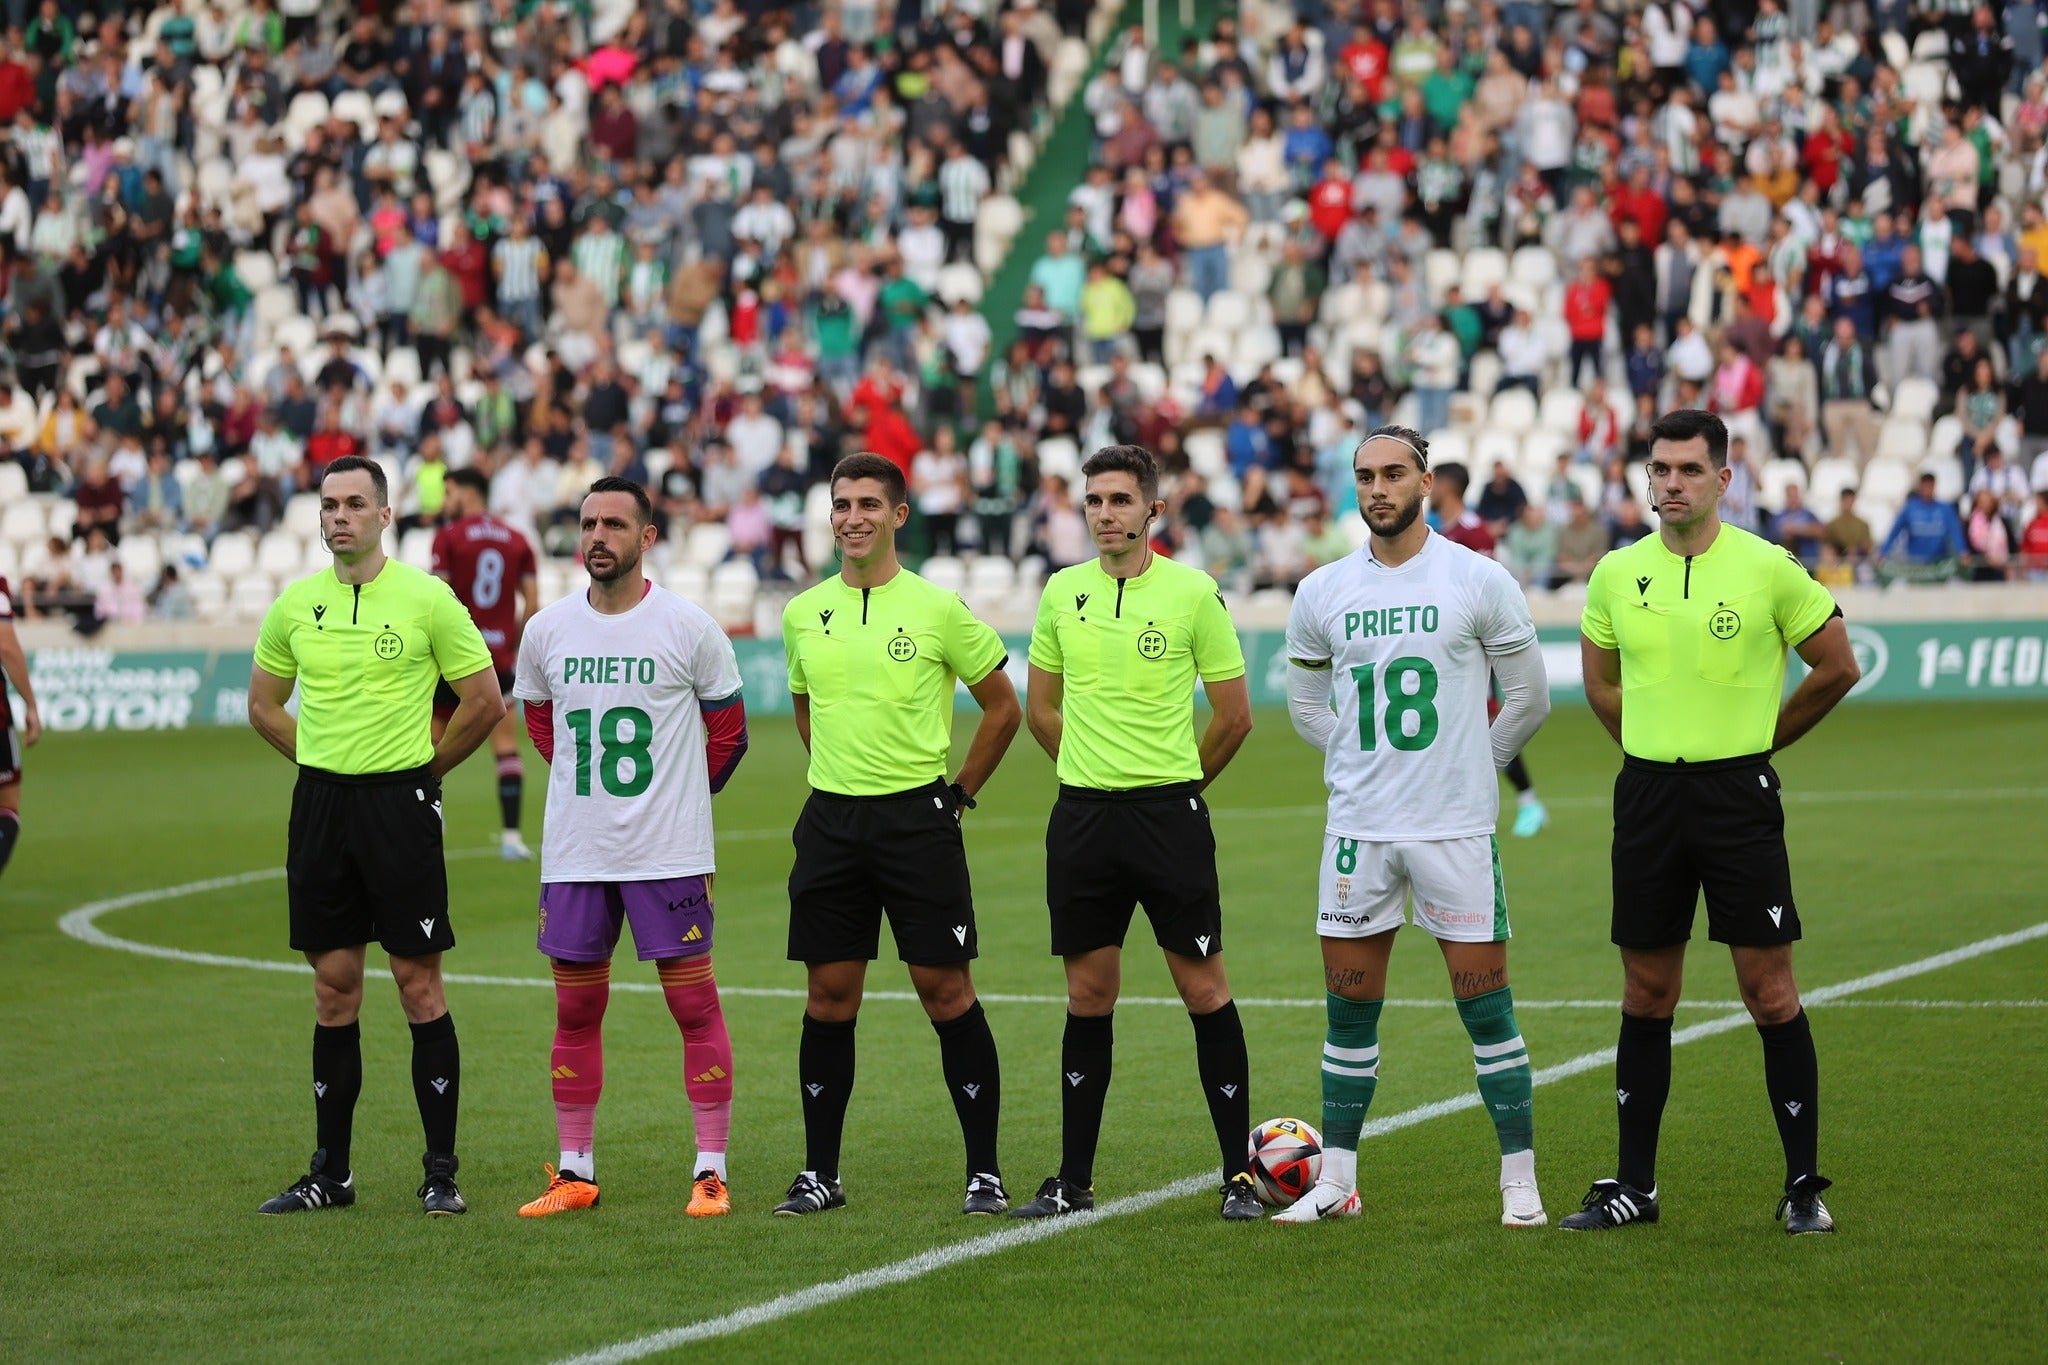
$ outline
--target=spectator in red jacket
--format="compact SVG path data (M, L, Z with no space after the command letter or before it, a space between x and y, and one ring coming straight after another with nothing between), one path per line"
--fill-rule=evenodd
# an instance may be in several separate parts
M11 125L21 109L32 105L36 95L34 79L26 66L17 59L4 39L0 37L0 124Z
M1309 215L1312 223L1325 240L1333 243L1353 214L1352 186L1340 160L1332 158L1325 162L1324 176L1311 190L1309 196Z
M1614 188L1610 201L1610 216L1618 234L1623 221L1633 221L1637 224L1643 246L1653 250L1663 242L1669 215L1669 206L1665 198L1650 185L1650 166L1638 165L1631 172L1626 182Z
M1820 103L1818 126L1808 134L1801 149L1800 160L1804 174L1820 191L1823 198L1828 196L1840 179L1842 164L1851 156L1852 142L1848 134L1839 127L1835 110L1831 105Z
M1589 364L1596 379L1600 374L1602 352L1607 330L1607 315L1611 300L1611 286L1598 273L1596 262L1590 257L1581 260L1576 278L1565 290L1564 315L1570 338L1567 383L1577 387L1582 363Z
M466 223L457 222L448 245L440 253L440 261L456 279L465 313L473 314L487 303L489 283L489 256L485 248L476 241Z

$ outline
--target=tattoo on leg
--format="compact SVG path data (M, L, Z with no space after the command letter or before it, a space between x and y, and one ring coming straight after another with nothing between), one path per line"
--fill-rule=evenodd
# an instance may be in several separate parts
M1452 984L1454 995L1460 998L1467 998L1502 988L1508 983L1505 966L1485 972L1474 972L1460 971L1452 973Z
M1333 993L1341 993L1346 989L1361 985L1366 979L1365 970L1352 968L1326 968L1326 989Z

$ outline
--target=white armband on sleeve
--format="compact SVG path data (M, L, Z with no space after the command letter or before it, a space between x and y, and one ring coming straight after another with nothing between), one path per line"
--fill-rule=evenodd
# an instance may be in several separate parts
M1330 671L1328 666L1313 669L1291 662L1288 677L1288 702L1290 718L1296 733L1319 752L1325 752L1337 722L1336 714L1330 703Z
M1495 769L1503 769L1516 757L1542 724L1551 708L1547 677L1540 645L1533 642L1523 648L1507 655L1491 657L1489 661L1502 690L1502 709L1489 729Z

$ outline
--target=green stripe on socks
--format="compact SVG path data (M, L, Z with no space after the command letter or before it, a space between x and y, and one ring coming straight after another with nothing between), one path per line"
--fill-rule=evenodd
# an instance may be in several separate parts
M1472 1041L1477 1084L1482 1101L1495 1126L1503 1155L1529 1151L1533 1146L1532 1077L1527 1051L1514 1015L1511 988L1504 988L1457 1002L1460 1017Z
M1327 1030L1321 1069L1323 1101L1323 1145L1355 1152L1376 1085L1378 1058L1377 1027L1384 1000L1355 1001L1333 993L1326 993Z

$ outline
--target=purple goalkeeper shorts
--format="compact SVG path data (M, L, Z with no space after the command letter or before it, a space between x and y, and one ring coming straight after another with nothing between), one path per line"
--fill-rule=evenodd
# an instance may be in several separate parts
M638 960L647 961L702 955L712 950L713 908L708 878L699 876L647 881L542 883L539 907L538 949L551 958L573 962L601 962L612 958L625 920L631 922Z

